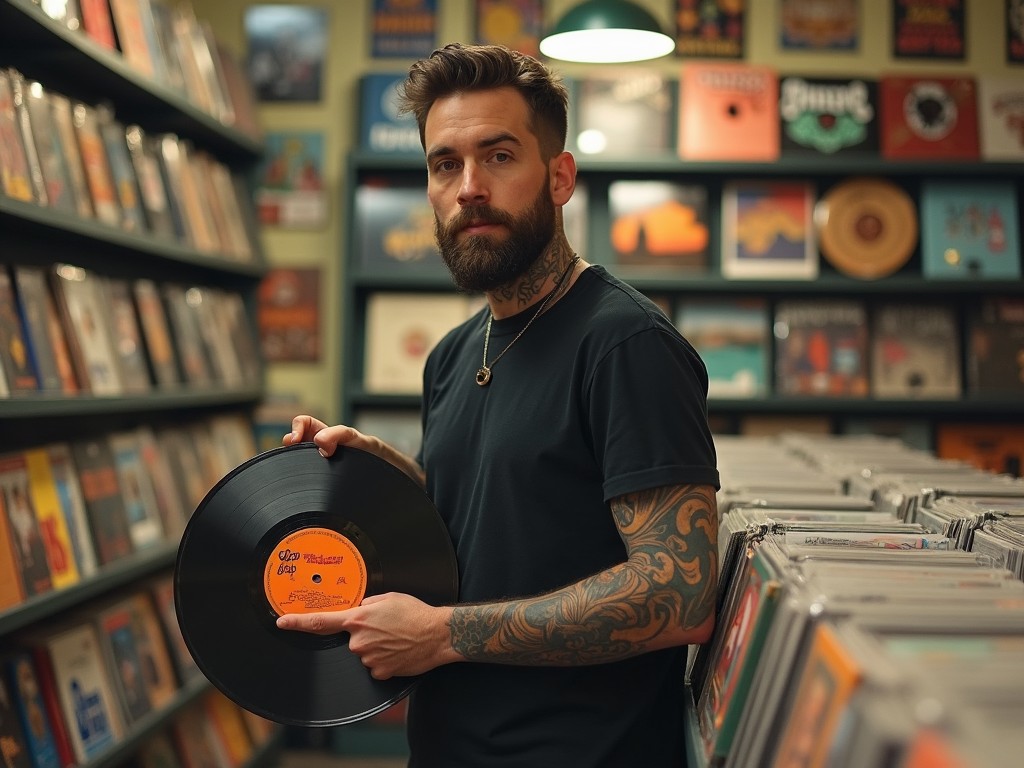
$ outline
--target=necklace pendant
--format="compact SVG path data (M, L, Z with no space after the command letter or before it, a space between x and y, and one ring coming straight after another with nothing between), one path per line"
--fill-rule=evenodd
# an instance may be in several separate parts
M475 380L478 386L483 387L488 385L492 376L490 367L482 366L476 373Z

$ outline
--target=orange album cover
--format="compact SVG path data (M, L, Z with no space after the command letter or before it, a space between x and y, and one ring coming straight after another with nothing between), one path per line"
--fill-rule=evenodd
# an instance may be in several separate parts
M939 458L962 460L983 470L1020 476L1024 457L1024 426L996 422L990 423L949 423L936 425L936 453Z
M821 624L815 630L811 647L802 670L790 717L774 762L775 766L806 766L810 768L822 768L826 763L830 746L840 723L840 718L861 681L862 669L842 645L832 628L826 624Z
M890 159L935 159L978 160L980 149L976 86L973 78L965 76L944 77L883 75L880 80L881 147L883 156Z
M769 162L778 159L780 148L778 101L778 74L771 67L729 63L710 63L694 62L684 65L680 78L678 141L678 154L684 160Z

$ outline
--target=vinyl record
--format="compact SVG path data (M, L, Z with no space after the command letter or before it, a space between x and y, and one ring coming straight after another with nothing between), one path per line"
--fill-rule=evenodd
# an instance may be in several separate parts
M449 536L431 501L417 484L389 463L365 451L340 446L332 458L323 458L311 442L260 453L224 477L207 495L189 521L178 549L174 582L177 617L188 649L207 678L228 697L251 712L286 725L331 726L357 721L386 709L409 693L418 678L375 680L348 647L346 634L323 636L276 628L276 618L283 613L341 610L356 605L366 596L391 591L407 593L435 606L456 601L458 589L457 565Z
M877 279L894 273L908 261L917 243L919 226L916 209L910 196L897 185L882 179L857 178L842 182L833 187L817 204L814 215L821 251L830 263L842 273L860 279Z

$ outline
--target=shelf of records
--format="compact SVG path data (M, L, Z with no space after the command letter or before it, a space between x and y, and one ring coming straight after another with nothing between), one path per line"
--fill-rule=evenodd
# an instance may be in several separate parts
M823 171L809 178L806 169L788 178L784 169L773 169L771 177L755 178L720 170L711 176L692 169L581 171L575 194L563 209L563 225L570 244L590 261L604 264L641 289L816 292L822 288L857 293L929 292L938 294L982 290L1000 281L1015 283L1022 276L1019 179L985 175L974 166L957 169L952 179L933 168L922 177L894 179L882 175L840 175ZM358 285L382 287L415 284L442 288L448 277L434 241L434 221L423 176L404 170L384 171L371 157L352 158L355 187L350 218L355 223L349 242L352 281Z
M150 420L112 431L101 431L17 448L8 446L0 454L0 632L8 633L35 622L56 617L92 598L172 563L177 543L193 511L221 479L257 453L251 419L240 411L223 411L201 419Z
M647 170L669 162L668 170L716 164L791 164L809 171L822 170L822 164L853 170L861 164L881 170L891 166L921 169L931 162L1013 164L1024 162L1024 141L1019 130L1019 105L1024 93L1024 85L1016 75L935 71L861 73L856 76L810 76L806 73L780 71L772 66L733 62L685 61L675 74L638 64L564 80L570 93L567 148L584 164L609 162ZM358 120L359 148L368 155L413 156L422 152L414 116L397 114L395 95L406 73L373 72L362 76Z
M708 371L710 410L813 412L828 410L949 416L967 414L1018 417L1022 414L1024 329L1024 296L987 296L962 304L918 298L785 297L658 295L660 306L699 353ZM418 405L423 367L429 350L452 328L481 310L482 299L443 291L372 291L355 297L366 331L354 355L348 397L356 406Z
M0 0L0 39L5 53L0 66L17 66L35 79L50 83L55 90L67 89L82 100L114 99L129 120L166 132L179 132L215 153L253 160L261 154L262 133L256 117L255 100L250 83L236 55L215 37L208 23L196 17L191 2L160 0L63 1Z
M693 699L688 718L690 766L735 766L827 765L845 768L951 765L996 768L1024 749L1019 723L1024 710L1024 687L1016 671L1024 661L1024 481L938 457L894 439L875 436L824 436L792 432L770 437L716 437L721 472L718 619L712 638L691 653L686 680Z
M108 274L68 264L41 265L0 265L0 416L3 420L129 410L163 410L181 407L254 402L260 397L262 370L257 339L241 292L218 286L155 281L148 278Z
M282 728L236 705L208 682L189 654L175 616L172 575L166 571L86 604L55 622L11 636L0 661L0 735L4 742L5 765L15 768L66 768L77 765L92 768L129 764L150 768L177 765L193 768L246 768L269 763L268 754L276 751L282 736Z
M263 260L252 200L241 174L189 140L172 133L148 133L138 123L124 124L107 103L96 105L73 99L25 78L17 69L0 69L0 219L6 228L19 228L33 235L76 237L93 244L111 245L148 255L257 272Z

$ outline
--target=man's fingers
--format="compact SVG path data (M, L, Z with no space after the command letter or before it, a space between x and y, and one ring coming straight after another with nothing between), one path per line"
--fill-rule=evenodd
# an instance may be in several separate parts
M315 634L336 634L344 630L344 621L339 612L329 613L287 614L278 618L276 624L279 629L302 631Z

